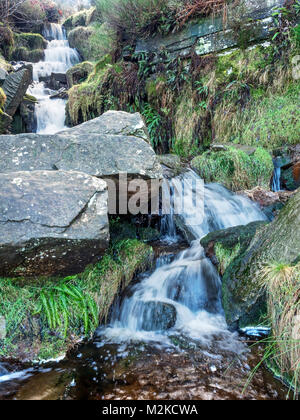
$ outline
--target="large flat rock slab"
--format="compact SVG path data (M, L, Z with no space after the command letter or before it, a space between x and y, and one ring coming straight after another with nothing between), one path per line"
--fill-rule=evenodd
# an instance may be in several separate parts
M18 171L52 170L79 171L99 178L113 180L117 191L119 188L119 174L126 174L128 182L137 179L146 180L149 186L148 191L148 196L157 192L151 190L151 180L162 180L162 168L154 151L150 144L147 128L140 114L131 114L123 112L109 111L100 117L54 135L26 134L0 136L0 173L6 173ZM110 188L111 213L115 213L114 188ZM148 203L147 190L143 198L143 202ZM122 199L127 200L124 193ZM129 192L128 197L133 194Z
M161 166L155 153L148 141L147 129L140 114L130 114L123 112L109 111L100 117L54 135L27 134L13 135L0 135L0 172L44 170L78 170L97 177L109 177L122 173L126 173L130 176L140 176L146 179L162 178Z
M0 174L0 276L45 276L73 274L82 271L86 265L95 261L105 252L109 243L109 237L107 185L104 181L80 172L50 171L34 171L32 172L13 172L6 174Z

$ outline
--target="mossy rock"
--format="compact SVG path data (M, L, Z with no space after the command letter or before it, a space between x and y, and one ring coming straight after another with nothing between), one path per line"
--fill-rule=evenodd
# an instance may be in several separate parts
M194 170L204 179L206 183L215 182L223 184L226 187L235 191L250 189L259 186L269 189L270 183L274 168L271 155L267 150L258 147L253 154L249 156L248 154L239 148L229 147L228 150L223 150L216 152L208 151L192 160L191 165Z
M99 18L96 7L92 7L91 9L85 10L80 11L68 17L63 23L64 28L68 31L80 26L86 26L90 25L90 24L95 21L100 19Z
M274 221L256 232L256 233L248 248L237 256L230 265L226 271L223 278L223 302L227 320L230 325L238 325L242 327L252 322L259 322L261 304L264 300L265 292L262 286L262 270L266 265L274 263L292 264L299 261L300 253L300 215L299 211L300 199L300 191L293 197L292 197Z
M64 354L78 343L82 337L91 338L99 323L105 322L108 318L112 304L122 291L127 287L137 274L150 268L153 262L154 254L151 247L136 240L124 240L116 243L97 264L87 267L83 273L63 279L54 278L50 279L32 279L30 283L21 279L8 279L0 278L0 319L5 320L6 328L6 334L0 338L0 359L11 358L22 361L29 361L55 358Z
M6 95L3 90L4 89L0 88L0 110L3 110L4 105L6 101Z
M71 48L75 48L77 49L84 61L94 60L95 58L90 43L90 39L94 33L94 28L90 27L79 26L70 31L68 35L68 38Z
M19 34L14 34L15 44L16 47L24 47L30 50L41 50L46 48L47 46L47 42L42 35L38 34L30 33L21 33Z
M94 66L92 63L85 61L86 62L79 63L68 70L66 74L68 86L70 88L74 85L80 84L86 80L88 76L93 70Z

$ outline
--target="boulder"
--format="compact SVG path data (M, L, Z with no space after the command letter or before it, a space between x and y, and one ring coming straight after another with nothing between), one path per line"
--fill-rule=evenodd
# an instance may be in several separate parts
M2 86L3 91L5 92L7 98L4 109L5 113L13 117L17 109L22 101L25 94L29 86L32 82L32 65L28 65L24 67L13 73L10 73L6 78Z
M174 327L176 323L177 314L176 309L173 305L162 302L150 301L143 304L141 317L142 321L142 329L146 331L163 331L168 330Z
M260 187L256 187L251 190L247 190L238 192L238 193L247 197L253 201L259 204L262 210L271 221L274 218L287 202L287 201L297 193L297 191L283 191L273 192Z
M93 71L94 65L91 63L87 61L78 64L69 69L66 74L67 80L68 88L70 88L74 85L78 84L82 81L86 79L91 72Z
M251 323L258 323L261 313L261 307L264 300L264 291L261 285L261 271L267 264L275 262L281 262L287 264L291 264L300 260L300 214L299 210L300 202L300 190L295 196L291 198L275 220L261 229L257 231L248 248L237 256L223 277L223 302L227 320L230 325L248 326Z
M109 229L107 211L107 187L105 182L89 175L78 172L52 171L35 171L31 172L13 172L6 174L0 174L0 276L7 277L53 276L74 274L82 271L87 264L97 261L107 248L109 243Z
M132 179L146 179L148 188L141 192L143 202L148 203L148 198L145 194L158 194L157 186L152 184L151 180L160 180L162 176L162 170L154 151L150 144L147 130L144 121L139 114L130 114L123 112L109 111L101 116L71 129L63 131L55 135L22 134L14 136L0 136L0 153L2 157L0 164L0 172L30 171L37 170L52 170L81 171L87 174L112 181L109 186L111 202L110 213L116 213L114 198L116 194L115 188L120 191L119 175L125 173L123 184L125 188ZM123 189L123 200L128 199L133 195L135 191L128 192Z

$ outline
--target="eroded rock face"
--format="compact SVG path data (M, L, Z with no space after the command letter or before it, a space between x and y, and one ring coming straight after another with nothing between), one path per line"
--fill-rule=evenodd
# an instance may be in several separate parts
M81 272L86 265L95 261L101 256L108 247L109 239L109 229L107 213L107 187L105 182L94 177L78 172L52 171L35 171L31 172L13 172L6 174L0 174L0 276L6 277L25 276L41 276L66 275Z
M259 321L261 302L264 295L260 279L261 270L268 264L276 262L281 262L287 264L291 264L299 260L300 256L300 214L299 210L300 202L300 191L295 196L291 198L274 221L261 229L256 233L248 248L235 260L226 278L223 278L223 302L227 320L229 324L236 325L245 326Z
M144 179L150 184L152 179L157 180L162 179L162 170L154 151L149 143L147 130L140 114L130 114L123 112L110 111L95 119L70 129L54 135L24 134L13 136L0 136L0 154L2 158L0 162L0 171L5 173L18 171L51 170L80 171L96 177L115 181L118 189L118 177L121 172L127 174L128 180L135 179Z

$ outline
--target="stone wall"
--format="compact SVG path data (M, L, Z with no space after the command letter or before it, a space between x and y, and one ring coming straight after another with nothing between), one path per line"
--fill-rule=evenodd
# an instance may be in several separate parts
M230 28L229 22L225 24L222 16L215 16L201 19L192 23L182 31L164 37L160 35L150 39L142 40L138 40L136 47L135 53L158 53L163 51L168 53L171 57L189 55L193 48L198 55L204 55L209 53L222 51L239 45L239 40L236 36L234 30ZM249 29L249 35L250 41L260 41L268 38L273 24L273 20L272 16L274 8L283 6L285 0L246 0L245 5L248 11L242 18L246 22L251 18L255 23L255 30L252 35L253 23L246 24L245 30Z

